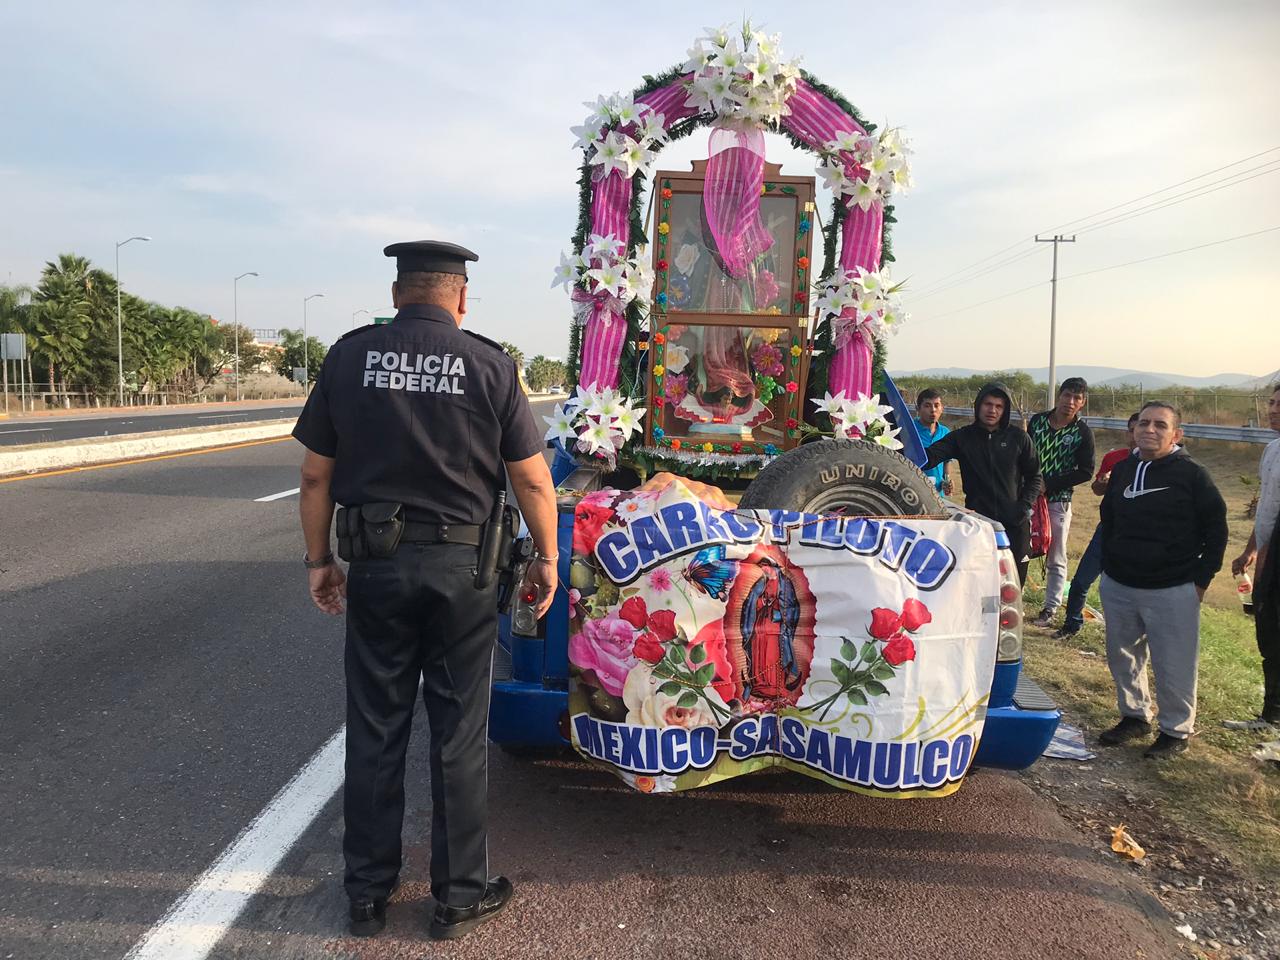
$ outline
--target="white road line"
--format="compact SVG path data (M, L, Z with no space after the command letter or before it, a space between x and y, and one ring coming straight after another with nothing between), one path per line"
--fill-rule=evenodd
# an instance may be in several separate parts
M259 503L275 501L300 493L300 488L293 488L281 492L255 499L254 501Z
M345 725L323 746L159 921L128 953L124 960L205 960L288 851L332 797L344 779Z
M22 433L45 432L49 432L52 428L33 428L31 429L8 430L0 431L0 434L15 434Z
M241 415L237 413L229 413L231 414L215 415L206 415L198 416L197 419L217 419L232 418Z

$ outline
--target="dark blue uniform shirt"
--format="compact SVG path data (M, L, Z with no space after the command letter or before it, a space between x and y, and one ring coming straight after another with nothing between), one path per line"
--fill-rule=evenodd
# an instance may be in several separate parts
M519 381L515 362L494 342L459 328L448 310L432 305L408 305L401 309L391 324L365 327L341 338L327 354L319 376L292 434L313 452L336 460L331 487L332 500L346 506L375 502L403 502L410 517L419 521L452 524L482 524L489 518L497 490L506 487L502 461L519 461L540 453L546 446Z

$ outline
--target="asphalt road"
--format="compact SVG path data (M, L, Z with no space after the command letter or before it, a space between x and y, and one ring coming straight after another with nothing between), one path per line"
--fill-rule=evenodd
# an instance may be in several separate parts
M0 926L0 958L122 958L342 724L341 624L311 608L305 590L294 496L259 504L255 499L296 487L300 448L288 441L0 484ZM883 801L840 792L794 775L761 776L675 797L643 797L577 760L520 761L491 752L491 865L517 881L517 898L507 913L459 944L427 945L427 733L420 710L411 747L405 869L386 935L369 943L347 938L341 884L341 800L333 795L211 954L216 958L511 957L913 957L1096 958L1180 956L1168 919L1125 870L1107 861L1013 775L981 771L948 800Z
M194 410L140 408L138 412L77 415L73 416L49 415L21 417L17 416L0 421L0 445L23 445L193 427L200 427L296 417L302 407L302 400L281 402L267 406L202 406Z

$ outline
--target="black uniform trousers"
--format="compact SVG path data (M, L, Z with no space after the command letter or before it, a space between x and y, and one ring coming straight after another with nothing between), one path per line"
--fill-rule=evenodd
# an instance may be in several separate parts
M1257 580L1254 586L1254 606L1256 637L1261 656L1264 681L1264 696L1262 716L1273 723L1280 723L1280 548L1280 544L1273 535L1265 565L1257 571Z
M487 730L492 661L497 632L496 587L478 591L473 584L478 552L474 545L402 542L392 558L352 561L349 572L345 660L347 687L346 772L344 790L346 888L349 898L387 898L401 870L405 761L420 676L430 731L430 780L432 801L431 890L438 903L465 907L480 901L487 886Z

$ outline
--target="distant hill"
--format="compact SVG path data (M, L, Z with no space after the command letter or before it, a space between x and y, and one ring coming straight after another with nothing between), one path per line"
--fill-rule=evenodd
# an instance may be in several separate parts
M1238 373L1225 373L1204 377L1099 366L1064 364L1057 368L1058 381L1074 376L1084 377L1091 386L1106 387L1140 383L1147 389L1158 389L1174 384L1195 387L1250 387L1266 385L1280 378L1280 371L1264 377ZM893 377L914 376L966 377L987 371L972 368L936 367L909 371L889 371ZM1048 381L1048 367L1020 368L1038 381Z

